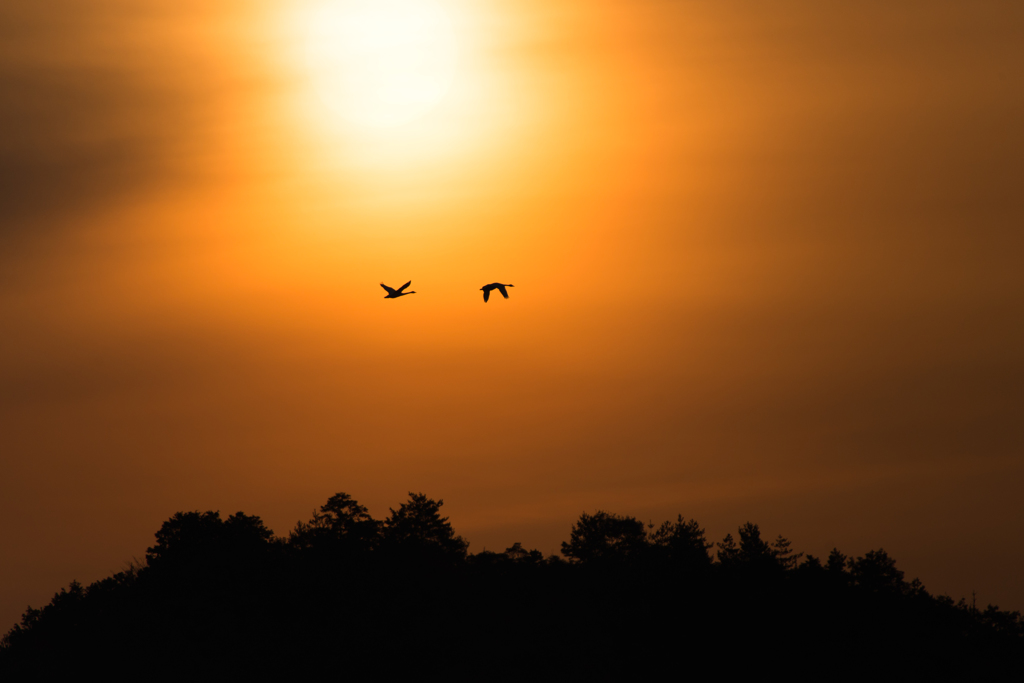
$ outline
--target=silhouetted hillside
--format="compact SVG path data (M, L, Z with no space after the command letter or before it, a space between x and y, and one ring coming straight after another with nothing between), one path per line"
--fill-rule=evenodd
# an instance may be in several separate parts
M514 545L503 552L467 553L468 544L439 513L442 503L417 493L381 523L347 494L338 493L285 538L276 538L258 517L237 513L223 520L218 512L179 512L162 525L144 563L86 587L74 582L42 609L28 609L0 646L0 677L44 678L92 671L141 675L146 679L296 676L326 669L337 677L410 674L451 678L611 678L778 672L791 675L952 676L967 678L1024 672L1024 624L1019 613L973 607L928 594L918 581L907 582L883 549L850 559L835 549L825 561L794 552L784 537L765 542L757 525L748 523L713 546L696 521L679 518L655 528L633 518L600 512L580 515L562 549L564 559Z

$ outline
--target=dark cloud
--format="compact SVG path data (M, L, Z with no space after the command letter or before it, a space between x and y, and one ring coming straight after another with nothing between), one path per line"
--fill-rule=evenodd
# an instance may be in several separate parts
M0 208L0 241L23 238L33 231L68 222L52 219L66 217L134 194L181 174L180 145L195 138L195 124L203 98L196 96L202 86L181 72L171 42L162 38L153 14L143 15L120 3L78 3L61 1L42 4L16 1L0 7L0 90L4 95L0 118Z
M5 73L0 76L0 89L15 96L16 104L0 114L0 126L11 134L0 149L0 210L7 218L2 229L7 232L31 225L40 214L67 213L135 191L157 180L166 170L165 153L173 141L173 133L146 122L117 122L127 110L137 110L146 105L145 98L124 75L70 69L63 72ZM88 89L82 87L83 80L91 84Z

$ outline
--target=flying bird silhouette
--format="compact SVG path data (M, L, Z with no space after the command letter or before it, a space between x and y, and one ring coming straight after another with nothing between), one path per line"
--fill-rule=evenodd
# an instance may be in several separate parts
M492 290L498 289L505 299L509 299L509 295L505 288L515 286L511 284L492 283L480 288L483 292L483 296L485 303L489 300L489 297Z
M406 295L416 293L415 291L404 292L404 290L412 283L409 281L396 290L380 282L381 287L389 293L384 298L397 298Z

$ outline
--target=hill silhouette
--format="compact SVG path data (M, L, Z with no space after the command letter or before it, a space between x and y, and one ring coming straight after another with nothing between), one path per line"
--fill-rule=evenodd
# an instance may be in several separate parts
M415 493L381 522L345 492L336 494L285 537L276 537L258 517L239 512L224 519L218 512L179 512L162 524L142 563L86 587L74 581L40 609L30 608L0 643L0 679L32 680L93 671L142 673L147 679L296 676L325 672L337 677L409 675L463 679L674 677L693 675L868 675L879 677L940 675L968 678L1024 673L1024 622L1020 614L930 595L917 579L909 582L882 548L852 559L835 550L825 560L795 552L783 536L767 542L752 522L713 545L697 522L680 517L657 526L603 511L579 516L558 556L545 557L516 543L503 552L468 553L468 544L440 512L443 502Z

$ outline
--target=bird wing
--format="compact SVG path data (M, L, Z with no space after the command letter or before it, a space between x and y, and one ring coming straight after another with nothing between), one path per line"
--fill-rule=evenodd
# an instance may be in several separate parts
M485 303L488 302L491 289L485 288L483 290L483 296Z
M508 299L509 295L506 290L504 285L499 284L497 287L503 296L504 298Z
M411 280L410 280L399 288L398 287L397 293L401 293L411 284Z
M396 290L395 290L388 286L380 282L380 286L386 290L389 294L389 295L393 295L396 294Z

